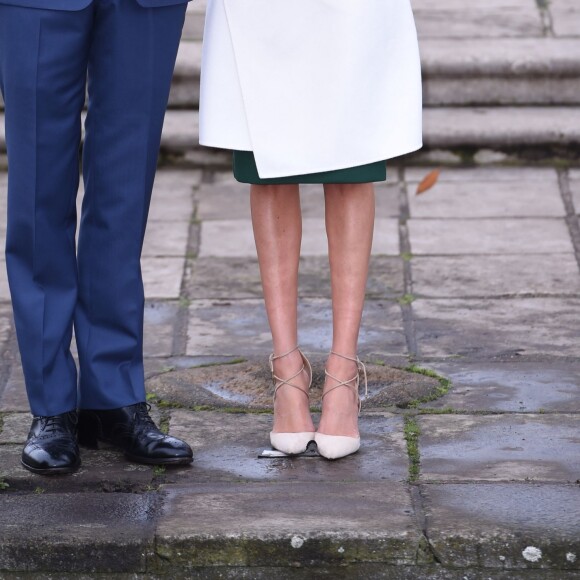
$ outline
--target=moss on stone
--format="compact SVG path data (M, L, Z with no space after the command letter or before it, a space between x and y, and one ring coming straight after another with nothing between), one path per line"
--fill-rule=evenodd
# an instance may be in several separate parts
M414 483L418 479L420 471L420 454L419 447L420 427L414 416L407 415L404 420L404 435L407 445L407 451L409 459L409 475L408 479L409 483Z
M417 408L420 404L430 402L438 399L448 393L451 386L451 381L434 371L413 364L405 368L406 371L430 377L438 380L439 384L433 391L424 396L409 402L406 406L406 408Z

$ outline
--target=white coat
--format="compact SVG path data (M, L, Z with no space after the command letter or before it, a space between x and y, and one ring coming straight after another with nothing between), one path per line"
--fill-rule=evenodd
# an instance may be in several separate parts
M260 177L273 178L341 169L388 159L419 149L422 145L422 103L420 61L414 20L409 0L208 0L203 48L200 117L200 144L212 147L253 151Z

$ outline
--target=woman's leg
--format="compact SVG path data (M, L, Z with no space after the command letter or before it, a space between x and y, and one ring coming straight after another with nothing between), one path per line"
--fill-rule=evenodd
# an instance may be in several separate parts
M359 184L325 184L326 229L328 238L332 293L333 315L333 331L332 350L347 357L356 357L357 346L364 301L373 233L375 209L374 187L372 183ZM358 405L353 390L346 388L337 388L324 398L322 415L318 431L328 435L341 435L353 437L358 436ZM347 380L357 375L357 363L330 354L326 367L329 373L342 380ZM334 379L327 377L325 391L337 384Z
M272 333L274 355L280 355L292 350L297 344L297 318L298 272L302 231L302 223L299 190L298 185L253 185L251 189L251 212L267 315ZM274 409L275 413L273 431L279 433L313 432L314 428L309 410L308 399L294 388L282 387L277 394ZM302 366L303 362L297 350L274 362L274 373L281 378L289 378L296 374ZM309 383L308 372L303 372L291 382L306 391Z

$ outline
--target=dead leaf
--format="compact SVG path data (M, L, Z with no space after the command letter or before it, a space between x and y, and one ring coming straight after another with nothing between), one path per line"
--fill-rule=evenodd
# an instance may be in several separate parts
M428 173L425 177L419 184L416 191L416 195L419 195L427 191L433 187L437 182L440 175L440 170L436 169Z

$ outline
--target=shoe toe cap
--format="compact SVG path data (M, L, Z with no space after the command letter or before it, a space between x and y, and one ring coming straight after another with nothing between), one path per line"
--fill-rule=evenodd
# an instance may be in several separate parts
M22 460L25 465L37 469L47 469L45 470L67 468L76 466L79 462L79 456L78 449L74 449L66 446L43 446L36 444L28 444L25 448L22 454Z
M153 441L148 450L150 455L161 459L182 458L193 458L193 452L190 446L185 442L177 438L169 436L162 437L164 438Z
M317 433L315 439L318 451L322 457L333 460L342 458L357 452L360 448L360 437L333 436Z
M305 432L297 433L280 433L270 432L270 441L273 448L290 455L294 455L302 453L306 450L310 441L314 440L314 433Z

